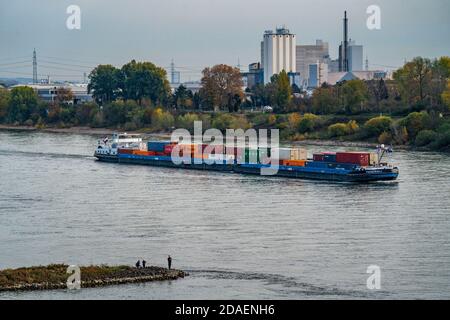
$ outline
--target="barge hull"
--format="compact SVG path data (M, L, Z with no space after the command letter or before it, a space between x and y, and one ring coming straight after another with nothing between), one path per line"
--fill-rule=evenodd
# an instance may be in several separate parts
M377 174L353 172L341 173L322 172L318 170L314 171L292 170L284 168L280 168L279 172L273 177L281 177L301 179L316 180L322 180L342 182L360 182L383 181L387 181L396 180L399 174L395 172L388 172ZM238 173L245 174L260 175L260 168L254 167L238 166L233 170Z

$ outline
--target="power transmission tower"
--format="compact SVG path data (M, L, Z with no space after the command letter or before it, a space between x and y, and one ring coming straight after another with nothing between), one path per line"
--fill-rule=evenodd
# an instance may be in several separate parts
M38 83L37 68L37 64L36 51L34 48L33 55L33 84L37 84Z

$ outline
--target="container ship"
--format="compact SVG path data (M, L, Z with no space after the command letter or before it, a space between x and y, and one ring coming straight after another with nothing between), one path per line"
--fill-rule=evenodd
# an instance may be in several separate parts
M100 142L94 154L98 160L123 164L145 165L185 169L216 171L231 173L258 175L265 169L273 168L270 164L273 155L277 155L278 168L273 176L291 178L335 181L358 182L384 181L397 180L399 173L399 169L383 161L384 155L392 150L381 145L376 152L329 152L315 153L310 160L305 148L269 148L235 147L231 148L220 145L196 144L180 144L168 141L151 141L144 143L140 135L125 134L113 134L111 143L108 138ZM183 157L172 157L174 147Z

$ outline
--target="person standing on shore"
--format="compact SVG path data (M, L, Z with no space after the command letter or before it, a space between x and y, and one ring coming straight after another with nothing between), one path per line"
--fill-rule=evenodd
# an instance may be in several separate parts
M143 260L142 263L142 267L145 268L146 268L146 260Z
M138 260L135 265L137 267L135 268L140 268L140 260Z
M168 269L171 270L172 260L171 256L169 254L167 261L168 259Z

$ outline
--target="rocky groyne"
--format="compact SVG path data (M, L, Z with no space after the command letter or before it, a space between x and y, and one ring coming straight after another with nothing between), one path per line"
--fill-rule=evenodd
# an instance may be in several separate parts
M180 278L184 278L187 274L180 270L169 270L165 268L155 267L138 268L127 266L92 266L80 267L80 272L81 288L90 288L125 284L175 280ZM28 291L45 290L68 289L67 280L71 274L67 273L68 265L51 265L45 266L0 270L0 291Z

